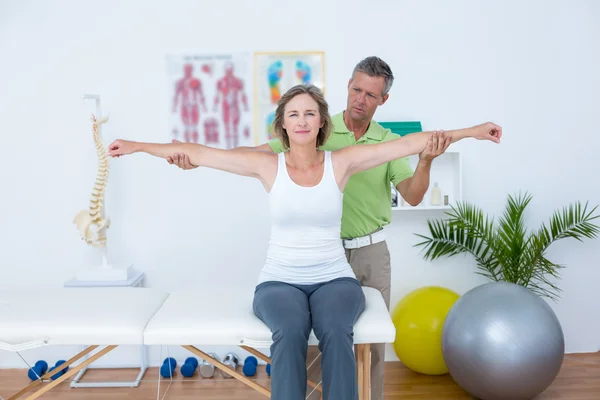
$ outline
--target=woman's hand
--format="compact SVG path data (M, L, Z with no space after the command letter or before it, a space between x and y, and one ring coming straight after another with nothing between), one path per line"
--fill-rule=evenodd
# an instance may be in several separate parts
M474 131L473 138L480 140L489 140L496 143L500 143L500 140L502 136L502 128L499 126L491 122L486 122L486 123L479 125L473 127Z
M137 151L137 142L129 141L121 139L118 139L109 145L108 150L108 155L112 157L117 158L123 155L131 154Z

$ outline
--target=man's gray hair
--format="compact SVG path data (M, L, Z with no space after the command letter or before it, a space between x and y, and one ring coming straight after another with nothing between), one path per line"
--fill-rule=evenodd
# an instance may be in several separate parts
M382 95L385 96L390 90L392 86L394 78L393 74L390 67L386 62L379 58L375 56L370 56L360 61L355 67L352 74L352 80L357 72L361 72L366 74L372 77L383 77L385 84L384 89Z

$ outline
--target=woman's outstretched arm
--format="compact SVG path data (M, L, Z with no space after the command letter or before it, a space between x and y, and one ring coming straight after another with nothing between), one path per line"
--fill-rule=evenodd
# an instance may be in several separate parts
M187 154L192 164L205 167L216 169L235 174L263 179L271 159L275 155L264 152L254 151L243 152L227 150L215 148L199 144L187 143L155 143L137 142L118 139L109 145L108 150L108 155L114 157L119 157L130 154L137 153L145 153L160 158L167 159L175 153L182 153Z
M373 168L390 161L412 155L418 154L425 149L429 137L433 132L428 132L413 133L394 140L376 144L368 144L357 146L349 146L336 151L335 154L337 170L342 172L341 176L344 187L348 178L356 173ZM480 140L489 140L498 144L502 135L502 129L498 125L488 122L474 127L456 130L449 130L445 131L446 135L450 136L451 144L466 138L474 138Z

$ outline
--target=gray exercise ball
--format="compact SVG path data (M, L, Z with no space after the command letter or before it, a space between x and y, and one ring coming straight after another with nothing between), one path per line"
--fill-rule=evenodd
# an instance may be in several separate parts
M503 282L493 282L476 287L464 294L451 308L445 320L442 337L442 349L445 362L454 381L469 394L483 400L518 400L532 399L547 389L556 377L562 365L565 350L563 330L557 317L549 305L540 297L528 289L515 284Z

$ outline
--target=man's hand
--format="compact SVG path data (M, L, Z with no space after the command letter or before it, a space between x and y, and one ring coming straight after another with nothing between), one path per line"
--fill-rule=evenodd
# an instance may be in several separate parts
M197 168L199 167L191 163L187 154L176 153L166 159L169 164L175 165L184 170L188 170ZM173 138L172 143L181 143L181 142Z
M451 137L443 131L435 131L431 134L429 138L425 149L419 155L420 161L431 162L435 158L445 152L451 143Z

